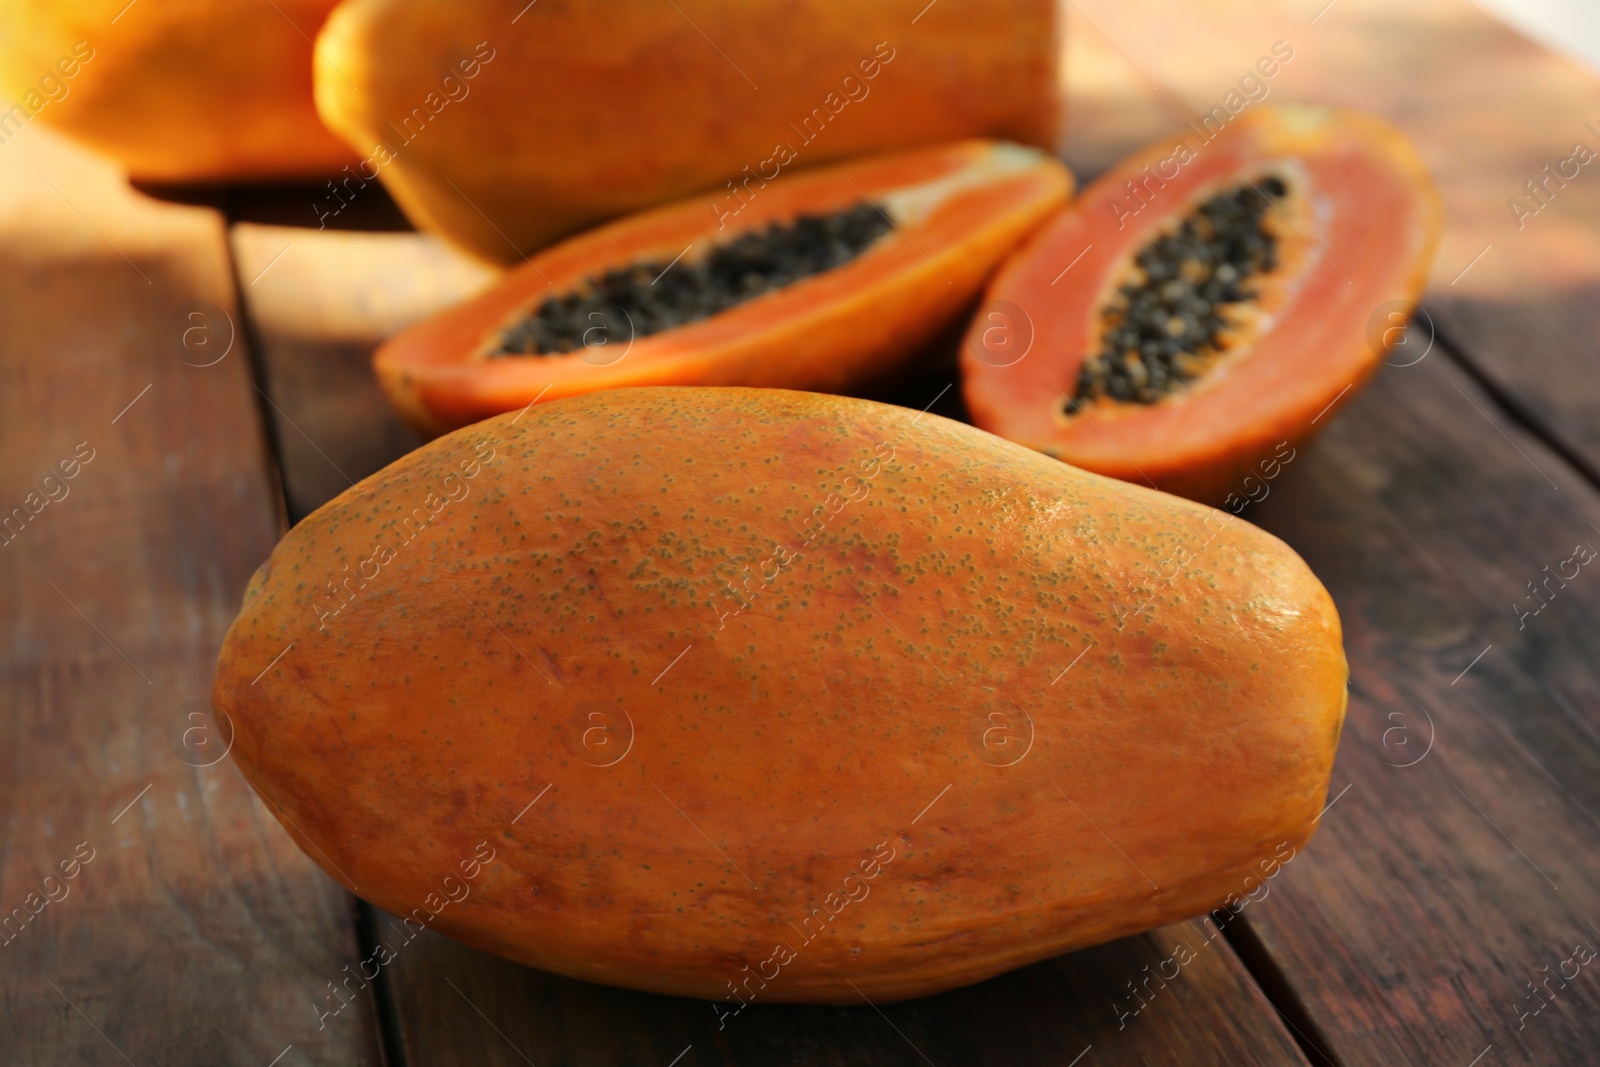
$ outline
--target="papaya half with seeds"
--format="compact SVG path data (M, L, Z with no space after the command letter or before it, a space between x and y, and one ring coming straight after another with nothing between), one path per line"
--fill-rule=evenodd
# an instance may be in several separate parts
M1367 114L1305 106L1255 107L1218 130L1210 125L1154 145L1105 174L997 273L961 353L964 396L976 425L1081 467L1238 510L1248 495L1368 380L1404 325L1425 283L1440 229L1440 206L1425 168L1402 134Z
M1246 890L1308 838L1320 816L1347 696L1339 620L1327 594L1293 550L1229 514L1074 468L961 423L869 401L772 389L662 387L590 393L487 420L435 440L360 483L291 529L253 580L222 650L212 699L234 725L234 759L292 836L332 877L383 908L485 950L581 979L723 1001L875 1002L935 993L1071 949L1201 913Z
M860 154L981 136L1052 147L1058 135L1058 16L1054 0L942 0L919 17L896 6L825 0L765 4L730 0L581 0L533 4L525 0L345 0L317 41L316 96L321 115L374 166L411 221L491 260L510 262L595 222L704 191L707 211L735 214L751 194L782 173ZM468 85L457 69L482 70Z
M756 385L838 392L883 379L963 313L1002 258L1066 200L1073 183L1067 168L1040 151L1000 142L970 141L870 157L777 179L752 198L735 218L719 218L698 197L619 220L545 250L481 295L407 329L379 349L373 365L395 408L420 432L431 436L495 414L581 392L627 385Z
M16 122L20 109L119 161L133 177L158 181L303 178L331 174L357 158L319 119L312 98L312 40L337 0L274 0L270 3L241 3L236 0L172 0L131 4L126 0L0 0L0 85L17 100L10 117Z

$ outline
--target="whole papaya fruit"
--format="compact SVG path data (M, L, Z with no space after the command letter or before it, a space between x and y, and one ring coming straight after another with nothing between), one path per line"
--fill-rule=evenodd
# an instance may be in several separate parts
M0 142L36 117L119 161L133 177L162 181L273 179L331 174L357 158L318 118L312 98L312 41L337 0L278 0L244 3L234 0L162 0L156 3L121 0L0 0L0 85L13 99L9 112L0 113Z
M1287 104L1254 107L1218 131L1189 127L1136 153L1106 172L1004 264L962 349L963 390L974 424L1078 466L1239 512L1376 372L1424 289L1441 229L1441 202L1420 156L1401 132L1373 115L1322 106ZM1027 337L1023 355L994 342Z
M924 995L1216 907L1293 854L1318 821L1346 701L1339 619L1322 586L1293 552L1268 534L1213 509L1081 471L957 422L868 401L776 390L666 387L595 392L495 417L439 438L357 485L292 529L253 580L221 654L213 701L233 721L238 765L307 852L350 889L410 921L534 966L593 981L726 1001L860 1002Z
M509 262L594 222L704 190L708 219L734 215L782 173L853 155L982 136L1052 148L1058 135L1058 16L1054 0L941 0L923 12L846 0L795 0L780 5L736 0L569 0L559 4L509 0L347 0L334 11L317 42L316 100L323 119L364 157L363 177L379 176L417 227L437 231L484 258Z

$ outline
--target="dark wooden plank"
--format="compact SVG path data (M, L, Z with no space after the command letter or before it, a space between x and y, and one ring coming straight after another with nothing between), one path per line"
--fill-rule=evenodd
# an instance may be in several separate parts
M1445 195L1448 228L1426 304L1445 333L1468 346L1466 354L1439 345L1415 366L1392 366L1248 517L1288 539L1326 581L1345 617L1353 699L1333 784L1342 795L1301 867L1244 919L1283 992L1339 1064L1591 1064L1600 1034L1600 983L1573 961L1575 947L1599 951L1600 713L1592 634L1600 612L1600 589L1583 568L1537 616L1526 582L1541 582L1582 544L1600 547L1600 506L1591 483L1530 436L1459 368L1468 360L1565 452L1588 463L1595 397L1579 353L1595 336L1585 305L1600 203L1564 198L1565 219L1531 241L1505 242L1456 280L1494 233L1530 153L1593 101L1591 77L1455 4L1341 0L1315 21L1323 3L1184 4L1168 8L1156 33L1126 8L1100 1L1075 5L1078 47L1095 55L1096 103L1068 150L1086 170L1105 165L1127 147L1112 117L1141 132L1168 127L1217 102L1273 40L1293 41L1297 54L1271 88L1278 99L1330 100L1384 112L1411 132L1430 161ZM1540 69L1564 85L1561 99L1546 92Z
M271 548L279 523L242 339L219 361L235 306L222 217L204 208L162 205L132 192L113 171L35 124L6 143L0 155L0 500L8 525L0 549L6 702L0 712L0 984L0 1059L20 1065L140 1063L375 1064L379 1058L372 1005L363 997L323 1029L313 1007L358 956L348 896L297 850L219 750L220 732L202 748L187 713L204 710L217 651L248 577Z
M418 937L414 954L395 970L399 1014L410 1063L440 1062L450 1054L477 1065L630 1064L655 1067L704 1067L709 1064L899 1065L1126 1064L1303 1064L1307 1062L1212 924L1172 926L1044 962L965 989L897 1004L832 1007L756 1004L719 1026L718 1012L707 1002L651 995L577 982L488 957L432 933ZM1171 983L1149 977L1164 972Z
M1202 928L1174 927L1036 966L965 991L906 1005L836 1009L775 1007L753 1010L722 1031L709 1004L593 986L514 966L427 933L400 951L387 973L408 1062L539 1063L667 1063L691 1044L682 1067L697 1063L923 1063L912 1044L936 1062L1067 1063L1092 1043L1094 1052L1083 1064L1303 1064L1304 1058L1270 1003L1254 988L1225 939L1208 940ZM371 384L356 383L378 338L405 318L386 310L350 328L369 308L417 310L481 282L467 267L422 238L364 234L320 234L237 226L233 239L246 277L291 243L294 249L244 292L273 384L273 400L295 423L294 434L318 447L283 447L285 481L299 489L294 507L302 514L406 448ZM960 412L950 370L952 343L947 337L899 398L920 408L938 398L940 413ZM1138 1006L1128 988L1171 958L1180 937L1197 957L1150 1007L1120 1026L1118 1013ZM329 398L315 368L332 357L343 366L339 396ZM376 936L398 938L386 917L378 917ZM279 382L301 383L280 396Z
M384 401L369 362L378 343L405 325L470 294L493 278L492 270L436 241L409 233L361 233L255 224L236 224L230 230L243 292L258 344L290 517L294 522L349 485L421 443Z
M1580 946L1600 950L1600 701L1600 675L1592 635L1600 619L1600 581L1574 562L1565 568L1578 576L1536 615L1519 619L1517 605L1537 606L1524 583L1541 580L1583 545L1600 546L1600 500L1572 469L1516 428L1465 376L1443 359L1432 359L1381 378L1252 517L1299 549L1342 607L1352 671L1352 705L1334 776L1342 795L1299 873L1247 918L1344 1063L1467 1062L1492 1047L1493 1064L1587 1064L1600 1038L1600 982L1591 968L1565 964L1575 981L1551 984L1549 1007L1529 994Z

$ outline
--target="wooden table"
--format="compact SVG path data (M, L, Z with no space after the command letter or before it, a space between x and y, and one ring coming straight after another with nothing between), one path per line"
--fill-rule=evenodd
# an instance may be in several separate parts
M1271 98L1342 102L1384 113L1412 133L1443 188L1449 224L1423 314L1394 363L1248 516L1301 551L1332 591L1346 623L1352 703L1320 833L1218 939L1191 922L1047 962L944 996L882 1008L758 1007L722 1031L707 1004L591 986L514 966L426 933L334 1017L317 1009L389 920L346 894L298 851L227 760L195 766L214 658L247 578L289 523L415 444L377 396L365 362L380 337L487 282L485 270L404 229L375 188L341 217L369 231L311 229L316 188L150 194L35 123L0 147L0 506L28 508L0 545L5 628L0 915L26 909L0 939L0 1063L11 1064L833 1064L1427 1064L1448 1067L1600 1063L1600 967L1576 963L1600 947L1600 576L1583 571L1534 615L1527 591L1600 531L1600 163L1588 165L1521 227L1506 202L1581 141L1600 149L1600 79L1485 18L1469 0L1271 0L1170 4L1077 0L1067 5L1068 159L1083 175L1214 105L1277 40L1295 51L1268 86ZM953 379L938 351L899 399L921 407ZM1130 991L1183 943L1196 957L1176 979ZM32 914L52 873L55 899ZM960 415L951 390L934 410Z

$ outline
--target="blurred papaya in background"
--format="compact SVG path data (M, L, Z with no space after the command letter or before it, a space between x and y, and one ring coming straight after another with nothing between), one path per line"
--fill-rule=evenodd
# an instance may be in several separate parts
M8 139L37 118L119 161L134 178L169 182L313 177L334 172L355 160L355 155L320 123L312 99L312 41L337 0L134 0L0 0L0 87L10 100L0 112L0 140Z
M507 262L601 219L706 190L708 218L729 219L782 172L856 154L983 135L1052 148L1058 134L1057 15L1054 0L944 0L920 13L840 0L798 0L778 6L735 0L573 0L560 4L521 0L347 0L333 12L316 44L316 101L323 119L358 151L363 179L380 176L415 225L441 233L480 256Z

